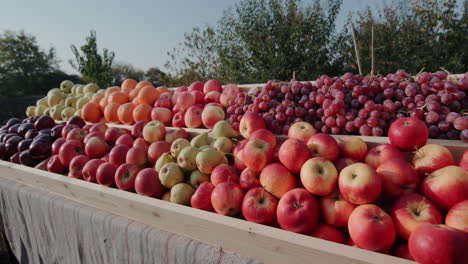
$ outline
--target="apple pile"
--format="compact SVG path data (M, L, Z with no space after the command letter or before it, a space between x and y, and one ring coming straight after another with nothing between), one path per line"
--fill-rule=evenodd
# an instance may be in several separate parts
M64 126L63 122L57 124L50 116L44 116L40 117L34 117L21 120L17 118L10 118L5 125L0 128L0 159L32 167L47 159L51 154L52 147L56 140L61 137L61 131Z
M69 80L65 80L60 83L60 88L54 88L48 91L47 95L37 101L35 106L31 106L27 107L26 112L27 117L39 117L45 115L51 116L55 120L61 120L66 121L71 117L75 115L81 116L80 109L88 102L94 99L102 97L104 94L105 90L99 88L98 84L90 83L85 85L81 84L75 84Z

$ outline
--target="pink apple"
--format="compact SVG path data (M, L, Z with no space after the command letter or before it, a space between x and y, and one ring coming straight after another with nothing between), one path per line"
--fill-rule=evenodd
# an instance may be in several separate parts
M222 109L224 109L222 105L220 103L214 102L208 102L210 103L206 103L205 106L205 107L208 106L214 106L218 107Z
M80 179L82 178L82 172L85 165L89 160L89 159L87 156L83 155L79 155L77 156L76 156L71 160L69 168L69 177Z
M339 189L344 198L350 202L354 204L363 204L370 203L377 199L381 192L382 186L382 180L381 175L377 173L374 169L366 164L362 163L355 163L345 168L340 172L338 182Z
M357 163L358 163L358 161L350 158L341 158L333 162L339 174L345 167L346 167L352 164Z
M342 156L356 160L360 162L363 161L363 160L367 153L368 149L366 142L359 137L355 136L345 136L339 138L339 144L340 152Z
M96 137L92 137L94 138L89 139L87 143L85 145L85 152L88 157L92 159L93 158L100 158L104 156L105 154L109 152L109 146L102 138Z
M312 155L309 149L306 144L302 141L294 138L290 138L283 142L279 149L278 156L281 163L293 173L299 173L303 165L306 161L312 157Z
M140 172L140 168L135 165L127 163L124 163L118 167L115 173L115 182L118 188L122 190L128 191L132 191L131 192L135 190L135 185L136 175Z
M151 120L155 121L159 121L163 123L163 124L167 126L170 125L171 122L173 117L172 118L172 113L170 109L159 107L155 107L157 108L153 108L151 112Z
M157 198L161 198L164 193L165 193L166 189L161 183L159 179L158 172L152 168L145 168L138 172L135 181L135 191L139 194L146 196Z
M289 190L280 200L277 207L277 219L279 224L282 229L293 232L304 234L309 234L317 225L320 213L320 209L317 201L314 196L304 189L300 188Z
M190 83L192 84L188 87L188 91L198 91L202 92L203 90L204 83L202 82L196 81L198 82L196 82Z
M281 198L287 192L296 187L296 178L287 168L282 165L278 163L273 163L268 165L261 171L260 176L260 182L263 187L277 198Z
M465 151L459 163L459 166L463 168L468 171L468 150L465 150Z
M211 182L204 182L200 184L200 185L192 196L191 199L191 207L207 211L214 211L213 207L211 203L211 196L213 191L215 187Z
M202 121L205 127L211 129L212 129L217 122L225 119L225 114L223 109L219 107L213 106L205 106L205 107L202 112Z
M96 182L96 180L97 170L100 165L104 163L104 161L99 159L91 159L93 160L89 160L85 165L82 171L83 179L89 182Z
M225 182L229 182L238 183L239 177L234 169L234 168L227 164L220 164L214 168L211 174L210 178L212 183L216 186L221 183Z
M435 144L427 144L422 147L416 151L412 159L412 163L417 172L423 177L441 168L452 165L455 165L454 159L450 151L445 147L441 145Z
M392 205L391 214L397 232L402 238L408 239L411 233L419 226L425 223L438 224L442 224L442 217L439 210L430 200L419 194L407 194L397 199Z
M134 140L132 136L128 134L124 134L119 137L115 143L115 145L127 145L128 147L132 147L134 142Z
M468 199L466 199L454 205L448 212L445 219L445 224L450 227L462 230L468 233Z
M175 127L186 127L184 120L184 117L185 113L183 112L178 112L174 114L172 120L172 126Z
M240 122L239 129L240 133L244 138L249 139L252 133L260 129L266 129L266 125L264 120L262 116L259 114L254 112L250 112L243 115Z
M81 128L77 125L73 124L69 124L65 125L62 129L62 133L61 131L62 138L66 139L69 132L75 128Z
M96 172L96 179L99 184L106 186L110 186L114 185L115 181L115 173L118 167L115 165L108 162L103 162L98 168Z
M166 129L163 123L162 122L153 120L153 121L148 122L143 129L143 137L147 142L152 143L158 141L164 140L164 138L166 133Z
M468 172L462 168L457 166L449 166L436 170L424 179L421 185L421 193L435 203L440 209L447 210L456 204L464 200L468 199Z
M337 183L338 177L338 173L333 163L326 159L321 157L316 157L308 160L304 163L301 169L300 174L300 178L304 188L313 194L323 196L328 195L335 190Z
M331 136L327 134L322 133L318 133L310 137L306 143L313 157L322 157L327 159L333 162L338 159L339 153L339 148L338 144L335 139Z
M136 138L133 144L133 147L139 147L146 150L147 151L149 147L148 143L142 138Z
M183 92L187 92L188 90L188 88L184 86L179 86L181 87L177 87L174 92L179 94Z
M155 102L153 106L155 107L153 108L162 108L171 109L172 107L172 103L170 99L166 98L161 98L160 96ZM172 112L171 115L172 117Z
M392 123L389 128L388 134L391 144L403 150L408 151L414 151L421 147L425 145L428 139L428 129L425 123L419 119L411 117L407 117L403 118L399 118Z
M164 138L164 139L167 143L172 144L176 139L181 138L189 139L189 135L187 131L185 129L181 128L178 128L168 131L167 132Z
M247 143L247 140L245 139L241 141L233 148L234 166L238 171L242 171L246 168L245 164L242 159L243 153L243 149Z
M396 237L393 222L390 216L377 206L373 204L365 204L357 207L351 214L349 218L348 227L350 237L359 248L375 251L386 251L392 247Z
M190 107L194 105L196 101L194 96L190 92L186 91L188 92L180 92L177 97L176 102L176 104L180 106L183 110L187 110Z
M82 142L88 133L83 129L79 128L74 128L68 133L66 139L67 141L72 140L78 140Z
M203 101L205 105L212 102L219 103L220 103L220 101L221 93L216 91L211 91L207 93L206 93Z
M256 139L260 139L265 141L269 143L272 147L272 148L276 148L277 144L276 136L270 131L266 129L258 129L252 133L249 139L251 140Z
M138 121L134 124L132 126L131 134L134 138L138 138L143 136L142 133L143 129L147 122L142 120Z
M105 139L104 133L100 132L90 132L90 134L89 132L83 140L83 143L86 144L90 139L94 137L98 137L102 139L102 140L106 140Z
M116 166L120 166L121 164L125 163L127 153L130 149L131 148L126 145L117 145L113 147L109 153L109 162Z
M248 191L245 195L242 204L242 213L246 220L251 222L263 224L268 225L274 221L276 217L276 213L278 202L276 198L264 189L261 187L257 187Z
M357 206L345 200L338 190L336 190L329 195L322 197L320 201L322 216L324 222L328 224L336 227L341 228L347 227L349 217L352 212Z
M416 191L419 185L420 179L418 174L414 168L407 162L403 160L399 159L392 159L383 162L376 170L382 177L382 192L385 197L393 199L402 196L402 195L412 193Z
M246 167L258 172L260 172L266 165L270 163L273 157L273 149L270 144L262 140L258 139L249 140L242 150L242 160Z
M344 244L345 240L345 238L342 232L341 232L337 229L331 226L326 224L320 223L314 230L310 235L314 237L330 241L332 242Z
M209 80L204 84L203 91L205 94L211 91L223 92L222 91L222 87L221 83L217 80Z
M147 154L147 150L139 147L133 147L128 150L128 151L126 155L126 163L132 164L138 166L136 167L142 168L146 167L146 166L148 162Z
M76 156L84 154L84 147L83 143L77 140L69 140L71 141L66 141L60 148L59 153L59 157L60 161L65 167L69 167L71 160Z
M405 158L399 149L389 144L381 144L369 150L365 158L365 163L374 168L377 168L382 163L385 161L392 159L398 159L405 160Z
M211 196L211 203L216 213L223 215L230 216L234 216L241 212L243 197L244 199L244 193L242 189L239 184L231 182L225 182L217 185L213 190Z
M423 224L414 231L410 236L408 244L410 253L417 262L422 264L443 263L468 263L468 235L462 231L443 225Z
M190 91L190 93L194 96L195 100L195 105L202 105L204 104L204 100L205 94L201 91Z
M288 133L288 138L293 138L306 142L311 136L315 135L317 131L316 130L310 123L304 122L296 122L289 128Z
M203 108L195 105L188 108L188 109L186 113L185 112L184 121L185 123L188 128L198 128L202 126L203 124L202 120L202 116Z
M156 163L156 162L163 153L170 152L170 150L171 144L165 141L159 141L151 144L148 148L148 149L147 153L149 162L152 164Z
M239 178L239 183L242 189L245 191L258 187L261 187L260 181L259 179L260 173L252 170L248 168L247 168L242 171L242 172Z

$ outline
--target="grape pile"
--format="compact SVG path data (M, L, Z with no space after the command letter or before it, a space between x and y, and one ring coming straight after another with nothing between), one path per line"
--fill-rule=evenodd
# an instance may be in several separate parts
M276 134L287 134L290 126L295 122L304 121L311 123L319 132L331 134L359 134L365 136L385 136L391 123L397 118L409 116L421 119L427 124L431 138L448 139L461 139L468 142L468 98L466 94L468 87L468 72L457 80L449 80L447 73L443 71L432 73L422 72L413 78L402 69L396 72L385 76L364 76L347 73L339 77L331 77L323 75L316 80L314 84L310 82L301 82L294 80L288 83L270 81L263 87L256 90L253 94L239 93L236 98L230 101L230 106L226 109L228 121L237 129L244 113L251 111L256 112L263 116L268 128Z

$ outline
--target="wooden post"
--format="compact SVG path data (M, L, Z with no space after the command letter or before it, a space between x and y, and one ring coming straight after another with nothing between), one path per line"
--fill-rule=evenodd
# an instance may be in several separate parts
M358 49L357 42L355 34L355 29L353 23L351 23L352 36L354 45L355 53L358 66L358 70L360 75L362 75L362 70L360 62L360 58Z
M373 76L375 72L375 58L374 41L374 23L372 23L371 32L371 76Z

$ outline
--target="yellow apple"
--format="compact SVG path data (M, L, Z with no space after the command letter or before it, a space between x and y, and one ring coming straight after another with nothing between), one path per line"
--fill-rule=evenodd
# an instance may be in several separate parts
M90 93L94 93L98 91L99 90L99 86L98 85L93 83L90 83L85 86L84 85L83 92L86 94Z
M36 106L28 106L26 110L26 115L27 117L31 117L35 116L35 112Z
M58 104L56 105L54 105L50 110L50 116L55 120L61 120L61 113L64 108L62 105Z
M68 119L74 115L75 115L76 109L71 107L67 107L63 109L61 113L61 118L63 121L67 121Z
M79 98L76 103L76 107L77 109L81 109L85 103L86 105L87 101L88 103L90 99L86 97L81 97L83 98Z

